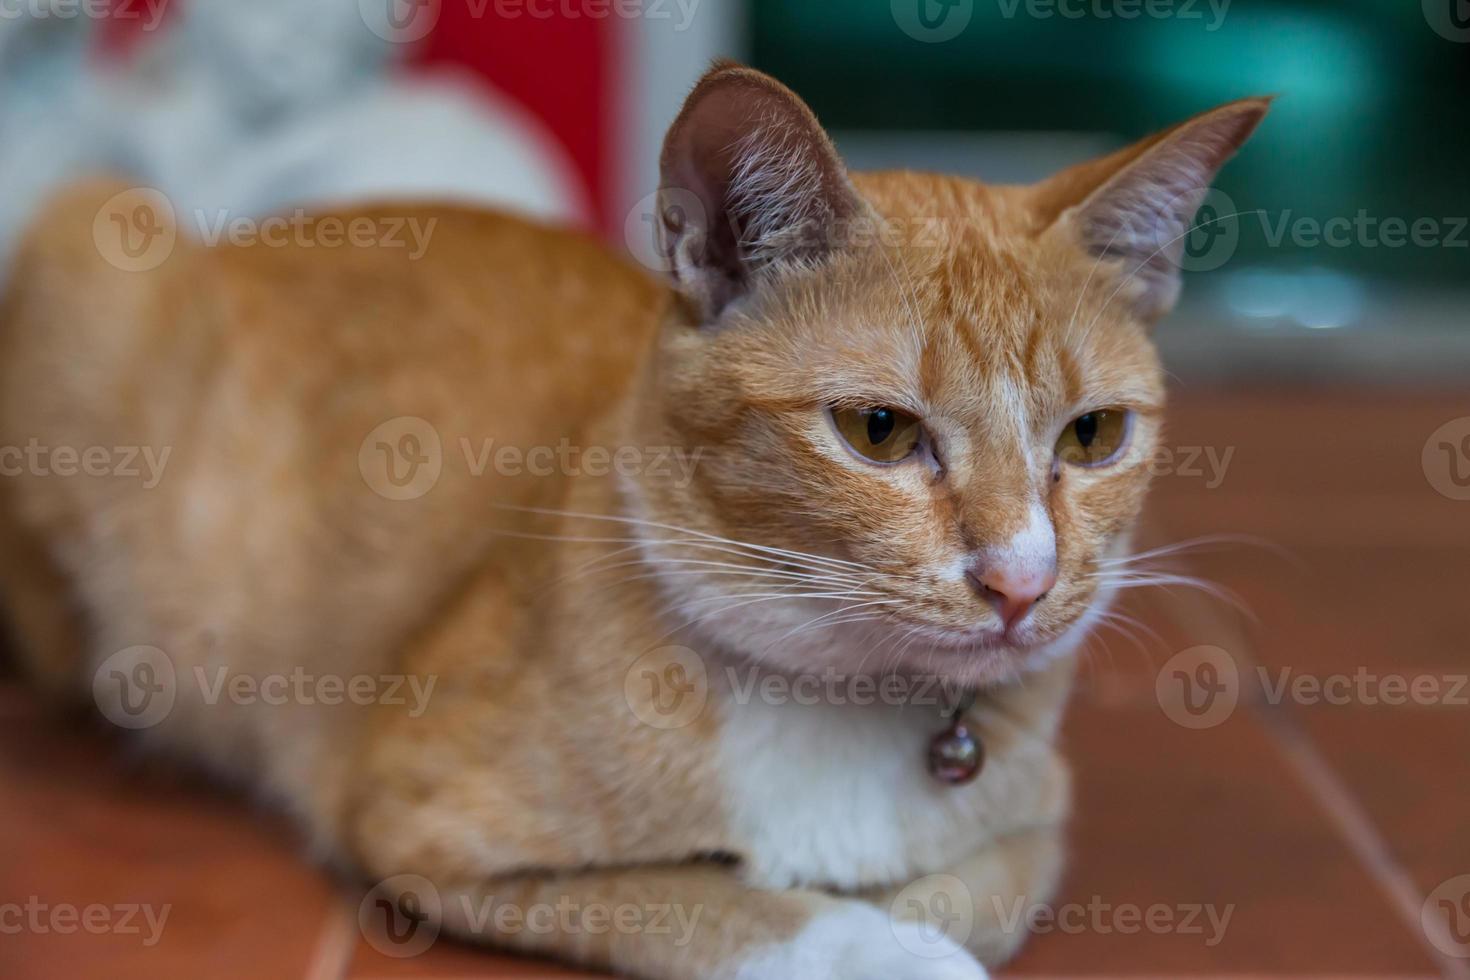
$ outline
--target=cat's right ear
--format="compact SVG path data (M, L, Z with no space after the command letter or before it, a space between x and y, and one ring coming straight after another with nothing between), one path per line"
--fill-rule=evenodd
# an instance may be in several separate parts
M1252 134L1270 108L1270 98L1249 98L1223 105L1106 157L1067 169L1034 188L1033 200L1045 226L1080 246L1099 261L1117 261L1117 272L1122 278L1116 292L1146 324L1157 320L1172 308L1179 294L1181 261L1187 234L1217 172ZM1219 220L1235 220L1233 214Z
M781 267L818 261L833 245L833 228L860 211L860 201L831 142L807 105L786 87L763 73L724 61L713 66L696 85L667 134L661 156L661 184L658 198L659 234L675 281L706 323L717 319L723 310L758 286L762 278Z

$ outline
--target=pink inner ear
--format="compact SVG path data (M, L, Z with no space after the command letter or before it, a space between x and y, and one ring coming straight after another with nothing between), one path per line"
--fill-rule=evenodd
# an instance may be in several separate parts
M1090 192L1074 211L1075 228L1089 254L1120 259L1135 284L1136 310L1148 320L1164 314L1173 304L1179 291L1179 265L1185 237L1215 175L1257 127L1268 107L1266 100L1247 100L1214 110L1101 161L1075 169L1053 180L1060 187L1090 186Z
M698 84L666 137L661 162L664 199L682 199L686 207L664 210L664 225L675 259L675 277L711 316L751 287L752 276L769 264L809 255L822 239L810 233L855 212L859 205L835 150L805 104L774 80L744 68L717 68Z

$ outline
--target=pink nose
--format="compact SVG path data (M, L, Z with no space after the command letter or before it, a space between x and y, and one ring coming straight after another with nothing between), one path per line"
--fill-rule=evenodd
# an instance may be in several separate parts
M1054 568L1041 572L1020 573L1000 567L971 572L971 579L977 590L996 609L1008 632L1027 615L1033 607L1043 599L1056 583L1056 573Z

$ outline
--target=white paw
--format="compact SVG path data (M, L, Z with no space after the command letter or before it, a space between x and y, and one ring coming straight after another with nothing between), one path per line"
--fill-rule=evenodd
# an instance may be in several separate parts
M895 922L877 908L856 902L819 916L790 941L754 952L736 972L734 980L989 980L986 970L954 940L914 922Z

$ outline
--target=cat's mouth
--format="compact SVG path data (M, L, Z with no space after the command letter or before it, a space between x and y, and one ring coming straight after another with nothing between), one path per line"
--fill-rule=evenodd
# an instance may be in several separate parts
M1025 670L1041 666L1074 647L1077 639L1090 628L1091 615L1085 614L1059 627L1038 628L1028 625L1012 632L992 623L958 628L893 618L905 635L905 653L917 664L934 663L936 657L949 666L961 666L967 661L981 661L1003 665L1012 670Z

